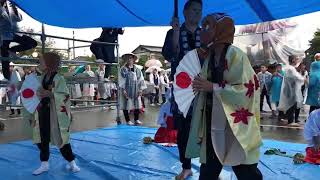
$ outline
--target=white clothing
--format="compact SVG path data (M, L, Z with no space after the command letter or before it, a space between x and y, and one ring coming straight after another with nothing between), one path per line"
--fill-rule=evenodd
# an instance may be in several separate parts
M84 83L83 86L83 96L86 97L94 97L94 92L95 84L89 83ZM95 75L93 71L85 71L83 72L89 75L89 77L95 77Z
M301 88L304 83L304 79L302 75L292 66L291 65L287 65L284 69L285 74L283 80L281 89L280 100L278 109L285 112L291 107L297 103L298 108L302 107L303 99L302 93L301 92Z
M167 76L168 75L160 75L160 88L161 94L166 94L166 93L165 89L168 88L169 88L169 80Z
M313 111L312 112L309 116L304 127L304 137L308 144L308 147L314 147L313 137L314 138L316 136L320 136L320 110L318 109Z
M160 86L160 78L158 74L154 75L152 72L149 76L150 84L154 87L152 89L152 93L156 93L156 88L159 88ZM153 77L156 76L158 80L158 82L155 81L156 78Z

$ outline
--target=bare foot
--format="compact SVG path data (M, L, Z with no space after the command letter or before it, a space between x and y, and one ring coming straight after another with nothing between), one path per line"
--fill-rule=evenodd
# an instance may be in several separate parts
M179 175L174 178L177 180L184 180L193 175L192 170L190 169L183 169L183 170Z

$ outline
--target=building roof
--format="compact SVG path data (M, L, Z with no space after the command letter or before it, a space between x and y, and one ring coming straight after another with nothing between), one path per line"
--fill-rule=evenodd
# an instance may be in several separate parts
M140 49L142 49L149 52L160 53L162 52L162 47L158 46L143 45L139 45L137 48L132 51L132 53L138 53L137 51Z

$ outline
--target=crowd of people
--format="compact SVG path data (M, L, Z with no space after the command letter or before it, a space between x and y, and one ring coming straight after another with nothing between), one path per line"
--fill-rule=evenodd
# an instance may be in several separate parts
M318 102L320 90L320 84L318 84L318 75L320 72L318 66L319 62L319 53L314 56L315 61L310 65L310 73L307 71L306 66L299 58L294 55L289 56L288 60L289 64L285 65L280 63L270 66L268 71L268 65L261 65L258 75L261 89L262 89L260 99L260 111L265 112L263 108L265 98L269 107L272 112L272 117L277 117L280 122L286 123L290 126L299 126L300 121L299 119L301 110L305 111L309 105L309 115L314 110L319 108L319 102Z

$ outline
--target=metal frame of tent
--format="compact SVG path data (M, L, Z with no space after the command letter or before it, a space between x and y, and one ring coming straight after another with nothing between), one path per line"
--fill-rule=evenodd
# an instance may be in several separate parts
M46 38L51 38L64 40L68 40L68 49L56 48L48 48L57 50L66 51L68 52L68 60L62 60L62 64L68 65L93 64L100 64L117 66L117 72L119 77L120 71L119 43L110 43L106 42L92 41L80 39L76 39L74 35L74 30L73 33L73 37L71 38L51 35L45 34L45 27L43 23L41 33L21 32L16 33L36 36L40 36L42 46L41 47L41 51L42 55L45 52ZM116 55L117 63L99 63L88 61L79 61L75 59L75 48L81 48L88 47L88 45L82 46L75 46L75 42L93 43L97 44L106 45L115 45L116 51ZM98 102L107 103L109 104L88 106L73 108L71 109L93 108L109 106L116 105L117 114L116 119L117 124L121 124L120 113L120 99L119 80L117 83L117 101L97 100L87 100L71 99L71 101L78 102ZM16 58L4 57L0 57L0 61L9 61L13 62L18 61L23 61L33 63L32 67L39 63L39 58ZM19 106L7 104L2 104L0 107L22 107L21 105ZM7 82L0 81L0 87L6 87ZM70 50L73 49L73 60L71 60L70 55ZM69 84L80 83L76 80L68 83ZM74 42L71 48L70 46L70 41ZM27 66L31 66L29 63ZM98 83L97 81L92 83ZM18 66L20 64L15 64Z

